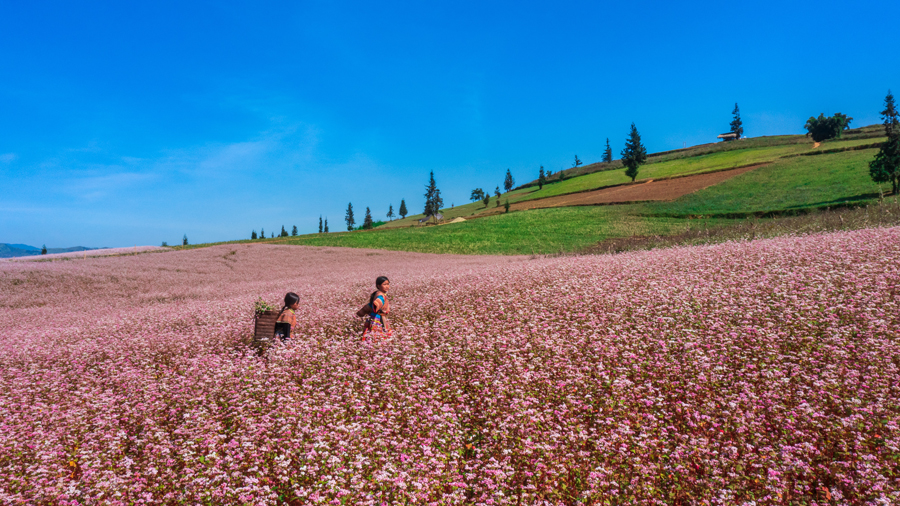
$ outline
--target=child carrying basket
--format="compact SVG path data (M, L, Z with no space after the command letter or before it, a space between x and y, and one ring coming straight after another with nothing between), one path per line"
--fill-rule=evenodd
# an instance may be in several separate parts
M283 343L287 343L291 336L291 329L296 326L297 321L295 311L299 309L300 296L292 292L285 294L284 305L276 319L274 337Z

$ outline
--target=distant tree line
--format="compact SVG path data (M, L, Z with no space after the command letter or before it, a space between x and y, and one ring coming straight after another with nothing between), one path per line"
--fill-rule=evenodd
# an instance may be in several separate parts
M347 231L364 230L369 230L377 227L385 223L384 221L374 221L370 207L366 207L366 211L361 225L357 228L352 202L350 202L345 213L345 222L347 227ZM398 211L399 216L403 219L407 216L408 212L405 202L402 198ZM320 215L319 233L328 233L327 217L323 222ZM385 216L392 221L396 215L394 211L393 204L389 204L388 211Z
M290 235L286 230L284 225L282 225L281 230L278 237L299 236L297 225L293 225ZM262 239L266 239L264 227L263 229L262 227L259 236L254 228L251 233L251 240ZM187 240L186 235L184 239L184 244L187 245ZM271 233L271 238L275 237L275 233Z

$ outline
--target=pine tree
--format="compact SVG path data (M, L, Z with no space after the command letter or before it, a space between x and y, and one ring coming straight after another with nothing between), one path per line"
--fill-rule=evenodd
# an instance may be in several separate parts
M507 192L511 191L515 184L514 179L509 168L508 168L506 172L506 175L504 181L504 187L506 191Z
M352 205L352 203L349 203L345 216L345 221L347 225L347 230L352 231L355 224L355 220Z
M185 246L189 244L188 239L186 235L186 233L183 238L183 245Z
M386 215L389 219L391 222L394 215L394 213L392 204L390 204L389 207L389 209Z
M327 216L324 221L324 233L329 233L329 230Z
M270 235L270 238L274 238L275 236L274 237L274 233L273 231Z
M322 215L320 215L319 222L318 232L321 233L323 233L323 220Z
M545 168L541 165L539 169L539 174L538 181L539 189L540 191L545 183L546 185L546 177L544 169Z
M401 199L401 203L399 208L398 211L399 216L400 215L401 219L403 219L407 216L408 212L405 202L405 199Z
M870 175L873 181L877 183L883 183L890 182L892 186L892 194L897 196L900 189L900 133L894 132L881 147L873 160L869 163Z
M257 234L255 230L253 230L251 236L251 240L256 240L258 238Z
M885 109L882 113L887 140L883 144L873 160L869 164L871 179L877 183L883 183L890 182L892 186L892 194L897 196L900 189L900 129L898 129L898 114L892 93L889 90L885 100Z
M486 193L483 200L482 201L485 207L486 208L487 208L490 202L490 201L491 196L490 193Z
M434 206L435 213L439 213L444 206L444 202L441 196L439 189L436 189L433 202Z
M298 236L298 230L296 225L294 225L291 232L291 236Z
M443 205L443 201L440 195L440 191L437 187L433 172L431 171L428 185L426 186L424 214L426 218L434 216L436 221L436 216Z
M266 238L264 228L261 228L260 236L263 240L264 239Z
M288 232L285 229L284 225L282 225L282 227L281 232L279 237L286 237L288 236Z
M742 124L739 108L736 102L734 109L732 113L733 115L733 120L730 124L730 128L732 133L736 134L736 140L742 138L744 130Z
M45 255L48 253L46 245L42 245L41 254L41 255Z
M366 207L366 212L364 218L363 224L362 225L362 229L369 230L373 228L373 221L370 209L369 207Z
M577 154L576 153L573 164L573 168L576 168L582 165L583 163L579 158Z
M898 125L898 113L893 95L892 94L891 90L888 90L887 96L885 98L885 110L881 111L882 118L883 116L886 134L889 138L894 132Z
M625 175L631 178L633 183L636 178L639 166L645 162L647 157L646 150L642 144L640 135L636 128L634 123L632 123L630 133L624 149L621 153L622 161L626 168Z
M606 148L604 152L603 159L602 161L605 163L611 163L613 159L612 158L612 151L610 145L608 137L606 140Z
M500 198L502 194L501 194L499 186L498 185L495 189L494 196L495 194L496 207L499 207L500 203Z

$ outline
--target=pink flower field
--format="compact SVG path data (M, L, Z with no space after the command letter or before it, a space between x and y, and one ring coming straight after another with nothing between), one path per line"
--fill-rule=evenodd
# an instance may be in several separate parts
M3 504L752 504L900 504L900 227L614 255L551 258L446 256L298 246L233 245L105 258L0 263L0 499ZM294 340L260 357L249 347L254 300L279 301L288 290L302 297ZM391 277L394 339L360 342L356 312L381 274Z

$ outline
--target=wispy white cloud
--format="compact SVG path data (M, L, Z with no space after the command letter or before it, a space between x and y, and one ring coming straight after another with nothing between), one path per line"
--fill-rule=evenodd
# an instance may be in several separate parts
M154 172L166 172L173 171L195 177L218 179L230 178L237 174L246 174L261 170L279 170L285 167L320 163L318 149L318 132L313 126L299 125L261 132L252 139L226 144L211 144L172 151L157 160L147 161Z
M196 170L212 175L255 166L265 157L276 150L279 144L278 139L272 138L267 138L260 140L234 143L210 149L202 155L196 166Z
M0 154L0 163L8 164L11 163L17 159L18 157L16 153L7 153L3 154Z
M87 200L97 200L109 197L123 192L136 186L150 182L158 178L153 173L127 172L114 172L110 173L67 178L64 191L76 197Z

